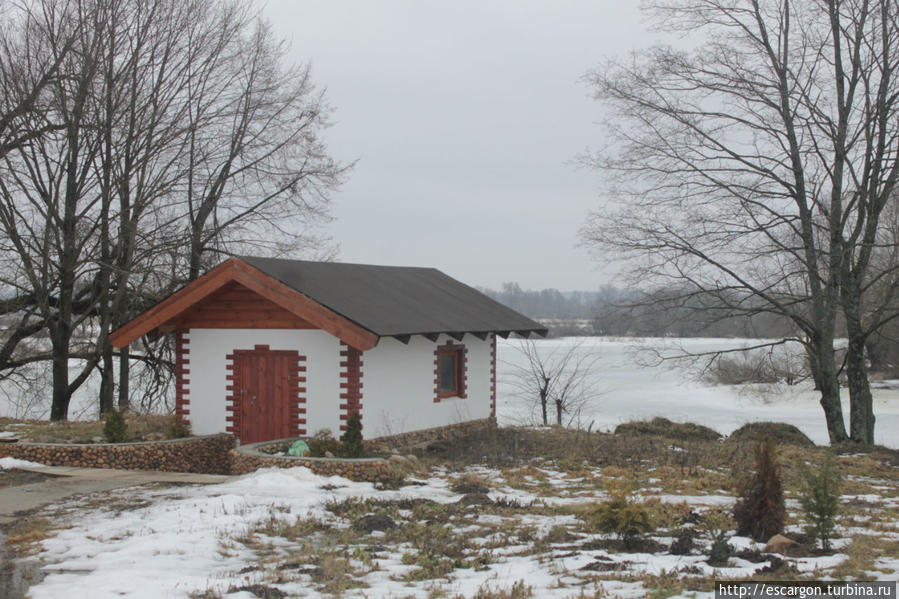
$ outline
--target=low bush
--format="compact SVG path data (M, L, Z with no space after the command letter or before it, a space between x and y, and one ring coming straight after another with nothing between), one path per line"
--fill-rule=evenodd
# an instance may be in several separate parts
M598 504L586 514L586 523L588 528L599 532L616 535L626 548L632 548L643 534L651 532L654 528L649 510L640 503L632 502L624 492L619 491L615 493L611 499Z
M805 434L796 427L790 424L775 422L752 422L744 425L733 432L728 436L726 443L759 443L768 440L774 440L780 445L790 445L804 447L811 447L815 445Z
M822 550L826 551L830 549L830 541L836 526L836 518L840 505L840 488L842 480L834 459L829 453L820 467L813 470L806 468L802 469L803 478L805 483L800 495L800 500L807 523L805 530L807 535L813 540L820 541Z
M191 436L191 431L190 424L183 418L177 415L173 415L169 417L169 421L165 430L165 435L167 439L176 439L185 438Z
M340 456L347 458L356 458L362 456L363 450L363 443L361 417L356 410L348 418L345 431L341 438Z
M112 410L104 415L103 419L104 423L103 430L103 436L106 442L111 443L120 443L129 441L128 428L122 413L116 410Z
M701 521L702 525L705 529L712 541L708 553L707 561L710 566L717 567L722 567L727 566L730 557L734 555L734 547L728 543L728 532L731 522L725 513L720 510L710 510L704 516Z
M676 423L661 417L656 417L649 421L639 421L624 423L617 426L614 432L615 435L632 436L652 436L680 440L715 441L720 439L723 435L708 427L692 423Z
M769 439L759 445L756 454L755 472L738 484L739 498L733 510L733 516L736 521L738 534L750 536L758 541L765 541L774 535L782 532L786 515L782 480L774 442Z
M749 352L745 353L721 356L705 371L703 379L710 384L719 385L762 384L784 383L788 385L795 385L809 377L808 369L804 358L796 355L776 355L771 352Z
M312 457L326 457L326 453L329 452L335 456L339 455L341 450L341 445L339 441L335 439L329 429L321 429L315 433L312 437L306 440L308 446Z

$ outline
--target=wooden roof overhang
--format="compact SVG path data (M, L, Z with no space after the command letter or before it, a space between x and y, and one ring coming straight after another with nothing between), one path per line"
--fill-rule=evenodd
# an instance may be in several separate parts
M231 258L203 275L114 331L109 335L113 347L124 347L151 331L173 328L179 317L205 299L230 284L237 283L312 325L333 335L351 347L364 351L375 346L379 339L378 335L324 306L278 280L237 258Z

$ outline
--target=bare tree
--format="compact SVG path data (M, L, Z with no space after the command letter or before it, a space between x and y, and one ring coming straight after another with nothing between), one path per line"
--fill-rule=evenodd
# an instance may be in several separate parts
M205 266L218 261L220 255L260 247L281 252L320 248L322 239L310 234L315 223L326 219L330 191L338 186L349 167L339 165L328 155L319 133L327 126L329 110L321 93L315 90L308 65L284 67L286 46L274 37L270 27L253 18L247 5L233 5L230 12L217 18L222 37L212 41L223 46L216 67L193 74L188 85L191 102L187 117L190 125L186 191L189 233L189 279L197 278Z
M889 1L848 0L659 0L646 3L660 27L705 41L690 52L660 45L623 60L610 62L588 75L598 97L615 111L608 128L615 145L588 158L589 163L608 172L617 208L593 213L582 231L582 240L595 249L631 260L632 272L644 285L677 286L684 291L670 301L677 304L703 297L727 313L771 313L791 320L796 338L806 346L832 443L848 439L839 400L838 365L833 347L839 312L846 318L850 341L851 436L855 441L870 442L873 437L873 417L863 358L854 341L866 328L853 326L871 280L881 275L872 272L869 254L878 243L879 217L899 174L896 158L899 124L896 102L897 6Z
M551 410L556 424L570 426L573 421L579 417L582 409L601 394L595 385L595 369L599 356L586 350L581 341L561 344L554 341L539 342L532 339L522 339L516 347L520 360L505 362L509 369L508 383L513 387L520 398L540 411L542 424L548 425Z
M51 361L53 376L52 419L66 418L71 395L93 372L100 372L100 410L112 409L117 379L120 406L129 402L129 364L138 359L164 383L165 351L149 343L137 354L121 351L117 368L107 333L199 273L199 268L222 253L252 250L276 254L290 248L316 249L315 227L329 218L329 197L348 169L331 159L321 138L329 111L321 94L314 89L307 66L289 64L285 47L246 0L33 0L9 8L16 21L30 25L9 31L0 50L18 62L0 65L0 83L9 102L0 121L0 223L3 254L0 278L7 298L0 309L18 319L0 342L0 367L7 373L27 364ZM20 88L37 90L14 103ZM45 333L49 343L36 341Z

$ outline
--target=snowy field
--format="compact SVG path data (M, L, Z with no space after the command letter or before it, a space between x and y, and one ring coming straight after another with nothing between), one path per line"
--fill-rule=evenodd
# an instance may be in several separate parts
M224 484L148 490L128 489L68 503L41 514L64 527L40 543L42 581L28 590L31 599L111 599L118 596L134 599L252 599L256 597L324 597L420 599L460 597L582 599L589 597L643 597L653 588L674 586L679 577L730 579L748 577L767 565L770 558L753 559L765 545L732 535L729 541L736 554L721 568L707 564L708 541L698 540L696 551L675 556L666 551L685 515L730 508L735 500L719 490L697 495L664 493L661 489L643 488L642 498L655 502L657 513L669 513L673 526L646 539L656 548L622 551L606 536L585 532L576 505L609 497L605 487L617 477L613 470L568 472L555 469L549 461L503 470L470 466L464 473L489 483L491 504L468 503L452 487L457 474L438 467L409 480L399 490L379 490L370 484L314 475L304 468L259 471ZM789 567L820 579L850 557L842 550L869 532L856 526L839 530L833 555L788 558ZM863 517L882 523L881 511L899 508L896 485L889 481L875 481L886 491L868 498ZM899 559L885 556L872 562L879 576L893 581L899 573ZM373 514L388 515L395 528L364 530L358 523ZM899 539L894 525L877 533L889 543ZM528 588L531 594L485 594L513 589L517 585ZM691 592L682 596L710 598L713 592Z
M818 394L808 382L791 387L783 384L760 386L713 386L700 380L695 361L658 361L657 353L672 356L684 351L696 353L756 345L761 341L753 339L648 339L591 337L537 340L537 349L546 354L564 351L567 346L580 343L578 351L597 357L591 378L600 395L581 410L572 424L595 430L611 430L623 422L662 416L674 421L704 424L726 435L749 421L778 421L795 425L818 444L828 444L828 437ZM524 356L518 349L521 341L510 339L498 341L498 420L501 425L536 423L533 402L517 397L510 379L516 369L511 365L524 363ZM899 389L874 389L875 443L899 449ZM848 429L849 410L848 391L843 389L843 410Z
M305 469L263 470L216 485L138 487L96 494L46 507L32 517L50 524L44 539L35 541L32 563L39 564L42 579L27 591L31 599L113 599L247 599L277 597L377 599L541 598L638 597L693 581L750 577L775 560L759 556L764 545L740 536L728 537L735 553L722 568L707 563L711 537L701 519L732 507L733 464L703 463L690 475L680 466L645 460L631 467L590 465L547 457L500 467L416 467L398 488L386 489L337 477L319 477ZM539 341L540 351L549 352L581 342L579 350L597 358L594 383L603 392L579 414L576 425L604 431L629 420L659 416L709 425L725 433L750 420L775 420L793 423L821 444L826 441L820 408L810 388L775 386L763 389L701 384L693 367L683 363L650 364L646 348L675 353L674 340L563 339ZM849 576L894 580L899 576L899 480L894 463L860 454L840 457L849 473L841 503L845 509L831 555L781 556L791 578L796 572L816 579ZM643 549L621 550L612 538L584 528L584 507L607 498L621 485L632 485L631 497L652 509L657 528ZM533 423L531 407L515 396L509 377L521 355L512 339L498 344L499 419L502 424ZM877 390L878 442L895 448L899 442L890 435L899 424L897 392ZM684 527L696 527L697 546L685 555L673 555L667 550ZM472 477L488 487L488 502L472 501L455 485ZM687 340L690 351L715 350L746 342L720 339ZM798 503L793 495L787 501L791 521L787 535L802 530ZM395 528L369 530L359 526L369 516L388 516ZM711 598L710 592L664 591L664 596ZM22 464L0 460L0 470Z

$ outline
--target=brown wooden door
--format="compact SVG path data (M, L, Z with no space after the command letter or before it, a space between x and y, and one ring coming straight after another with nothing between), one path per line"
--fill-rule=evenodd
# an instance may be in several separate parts
M244 444L291 437L291 402L297 402L295 387L291 383L295 378L298 361L298 351L280 351L258 348L253 350L238 350L234 352L234 374L236 406L239 440Z

